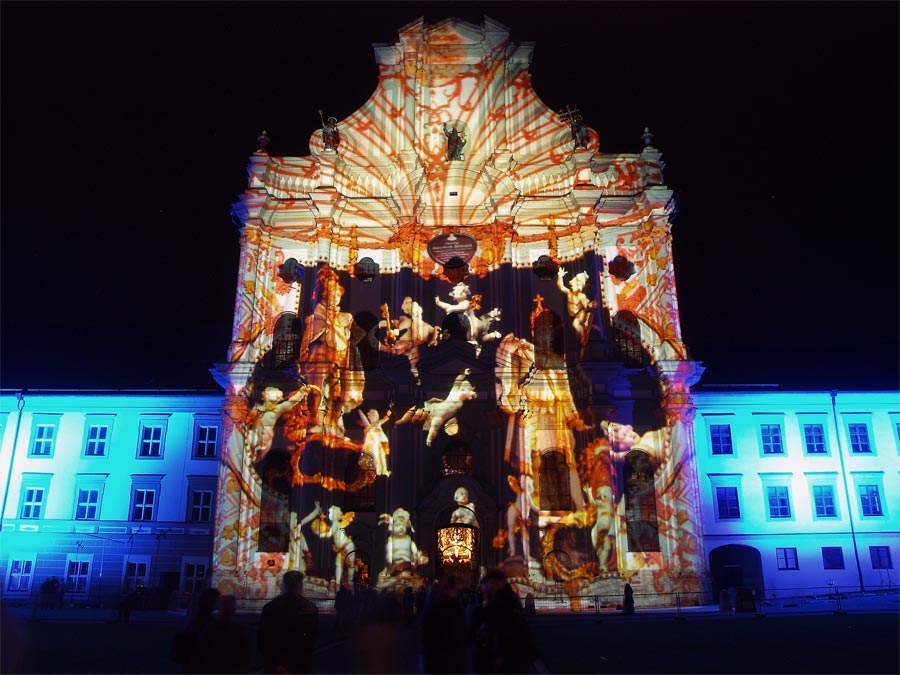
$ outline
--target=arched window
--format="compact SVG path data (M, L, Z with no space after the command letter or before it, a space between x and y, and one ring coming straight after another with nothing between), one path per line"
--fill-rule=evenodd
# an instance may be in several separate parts
M653 479L653 468L648 453L634 449L626 456L624 466L624 483L626 506L626 523L628 550L633 552L638 551L660 551L655 489Z
M267 365L272 368L277 369L287 368L298 359L301 339L302 325L296 314L289 312L285 312L279 316L275 323L272 347L267 357Z
M628 311L621 311L614 317L612 328L613 351L616 358L620 359L627 367L639 367L644 365L644 354L640 339L640 327L636 316Z
M470 450L467 445L459 441L455 441L448 444L443 451L441 459L441 476L460 475L472 475L472 455Z
M561 452L553 451L542 456L539 470L540 510L559 511L574 511L574 504L570 490L569 473L564 456Z

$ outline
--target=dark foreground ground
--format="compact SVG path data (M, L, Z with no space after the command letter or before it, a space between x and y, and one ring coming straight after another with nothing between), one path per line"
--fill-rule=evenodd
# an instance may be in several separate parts
M767 616L696 613L677 618L669 613L650 613L627 617L617 614L540 614L529 621L549 673L893 673L900 673L900 613L893 611L871 613L784 615ZM130 624L112 623L112 612L70 610L31 619L27 613L4 614L2 653L5 673L179 673L181 668L167 659L171 638L184 621L183 615L161 612L136 612ZM320 614L320 634L313 660L318 673L418 673L419 665L417 627L398 623L381 623L358 626L349 639L335 639L333 613ZM252 635L255 630L255 615L241 615Z

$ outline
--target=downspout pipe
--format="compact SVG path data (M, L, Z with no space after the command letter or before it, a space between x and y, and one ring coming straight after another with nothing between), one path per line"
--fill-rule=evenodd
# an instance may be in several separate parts
M3 519L5 515L14 463L23 411L25 404L25 389L19 391L15 393L17 404L18 414L14 438L10 454L10 459L5 486L3 494L2 506L0 506L0 531L2 531L3 523Z
M853 512L853 503L851 500L846 469L843 456L843 448L841 440L841 428L836 410L836 399L838 392L837 390L830 391L832 407L832 411L836 434L838 455L841 467L841 472L847 505L851 536L861 592L865 590L859 555L857 540L855 530Z

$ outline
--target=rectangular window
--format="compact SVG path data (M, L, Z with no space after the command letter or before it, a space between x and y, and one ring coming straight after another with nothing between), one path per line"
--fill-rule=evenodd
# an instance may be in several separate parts
M821 548L824 569L845 569L842 547L826 547Z
M205 588L209 569L207 562L189 561L186 560L184 564L183 585L183 589L185 593L194 593Z
M861 502L862 512L864 516L882 516L883 512L880 498L879 487L876 485L868 484L866 485L860 485L859 488Z
M804 424L803 426L806 454L826 454L824 427L822 424Z
M713 455L733 455L733 448L730 425L713 424L709 426L710 432L711 446Z
M869 548L872 567L874 569L893 569L892 561L889 546L870 546Z
M834 499L834 490L832 486L828 485L814 485L812 489L816 516L821 518L828 517L837 517Z
M103 424L91 424L88 428L84 454L89 457L101 457L107 455L107 449L110 433L110 426Z
M852 423L848 425L848 431L850 438L851 451L854 453L871 453L871 447L869 442L868 425L864 423Z
M148 458L162 458L163 436L164 427L161 425L142 423L138 456Z
M101 488L80 488L77 493L75 519L78 520L97 520L99 511L100 505Z
M83 593L88 591L89 586L91 561L82 557L77 558L73 555L69 555L67 561L67 569L65 583L65 588L67 592Z
M790 547L792 548L776 548L777 568L780 570L798 570L799 568L796 548Z
M7 591L14 592L28 592L31 588L34 564L34 559L10 559L7 587Z
M192 489L190 499L191 506L190 509L190 522L211 522L212 514L213 491L206 489Z
M195 435L194 458L212 458L216 457L219 431L219 426L197 424Z
M782 438L781 424L762 424L760 428L763 450L763 454L783 454L784 450Z
M143 588L147 586L148 582L149 564L149 558L142 556L139 560L137 556L132 556L130 560L126 560L124 585L127 591L134 591L139 588Z
M45 494L45 488L41 487L23 487L24 492L21 511L21 519L40 519L44 502Z
M150 521L154 519L154 513L156 501L156 489L134 488L133 495L132 520L139 521Z
M767 495L769 514L770 518L791 518L791 513L788 488L785 486L767 486Z
M736 487L724 486L726 487L716 487L716 495L719 517L721 519L740 519L740 512L738 496L738 492Z
M52 424L40 423L35 425L34 430L34 437L31 449L30 455L40 457L49 457L53 455L56 436L57 424Z

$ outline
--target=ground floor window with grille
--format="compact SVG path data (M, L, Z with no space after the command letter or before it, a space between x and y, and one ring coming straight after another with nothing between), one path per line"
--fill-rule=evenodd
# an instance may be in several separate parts
M132 592L140 588L144 588L148 585L149 573L149 557L145 556L133 556L125 562L125 575L124 584L126 592Z
M779 570L798 570L799 568L796 548L790 547L792 548L777 548L776 550L777 566Z
M893 569L892 561L889 546L870 546L869 548L872 566L873 569Z
M65 586L66 592L71 593L86 593L89 589L90 578L91 560L83 555L77 557L71 553L67 558L67 562Z
M207 578L209 571L208 561L204 559L200 560L185 559L183 570L183 591L186 593L194 593L199 591L206 587Z
M823 569L845 569L845 566L842 547L822 547Z

